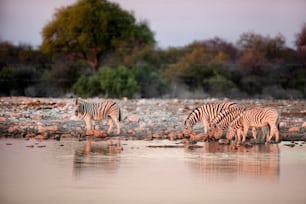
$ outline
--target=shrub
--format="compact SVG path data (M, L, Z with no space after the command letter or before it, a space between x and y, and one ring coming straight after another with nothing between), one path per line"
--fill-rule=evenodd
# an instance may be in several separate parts
M83 74L73 86L72 88L75 94L83 96L89 96L102 95L105 97L131 97L140 90L139 86L135 78L136 76L134 71L129 69L124 66L120 66L115 68L107 67L102 67L94 74L90 76L84 76Z

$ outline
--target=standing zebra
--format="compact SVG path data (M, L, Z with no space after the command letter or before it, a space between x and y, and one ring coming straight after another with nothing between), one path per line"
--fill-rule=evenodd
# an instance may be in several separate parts
M76 117L80 112L80 114L85 121L86 125L87 133L90 134L92 133L91 126L91 121L92 119L96 121L98 120L102 120L108 117L109 117L109 128L107 132L109 134L112 130L113 122L111 121L114 121L117 127L117 131L116 134L120 134L120 130L119 121L121 121L121 113L120 109L116 103L115 102L107 101L100 103L89 103L85 101L76 99L75 101L75 105L74 110Z
M183 133L185 136L189 135L193 135L193 131L192 128L197 122L201 122L203 126L204 132L206 135L209 128L210 128L210 124L211 122L218 114L226 109L229 109L238 105L234 102L232 102L228 101L230 102L214 103L207 103L198 107L195 108L188 116L184 123L184 126Z
M237 131L237 135L238 143L239 144L241 139L240 138L242 133L242 143L245 142L246 137L249 127L263 127L266 125L268 125L270 129L269 135L266 138L266 142L270 142L270 141L274 135L275 137L275 141L278 142L279 140L279 115L278 111L274 108L270 107L254 107L246 110L229 125L229 129L227 135L225 136L229 139L230 139L235 135L235 131ZM254 137L254 133L253 131L253 135ZM255 137L256 139L256 135L255 133Z

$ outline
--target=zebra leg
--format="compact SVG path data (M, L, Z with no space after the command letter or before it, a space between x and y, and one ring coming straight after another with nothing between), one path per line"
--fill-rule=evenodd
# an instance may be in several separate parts
M242 131L241 128L238 128L236 131L236 140L237 146L240 146L241 142L241 135Z
M119 135L120 133L120 125L118 120L117 119L113 119L116 125L117 130L116 134Z
M112 118L109 118L109 127L107 131L107 134L110 134L112 130L113 124Z
M206 134L207 134L209 124L208 124L207 120L203 119L202 122L205 135Z
M245 126L247 125L243 126L243 137L242 135L243 139L242 137L242 143L244 143L246 139L247 134L249 127L250 126Z
M88 115L84 118L86 125L86 135L93 135L93 131L91 129L91 119L89 115Z
M257 138L257 132L255 127L252 127L252 134L254 139L256 140Z

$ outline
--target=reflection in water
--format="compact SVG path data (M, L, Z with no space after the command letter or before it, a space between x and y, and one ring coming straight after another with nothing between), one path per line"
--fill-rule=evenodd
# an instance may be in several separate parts
M74 175L77 177L81 177L81 172L92 171L90 170L100 169L106 171L112 171L116 170L119 166L119 154L123 149L121 146L120 140L117 138L114 143L113 140L95 142L90 139L86 140L85 144L80 146L75 149L73 164Z
M304 204L306 199L305 193L306 167L306 146L301 144L291 148L282 144L256 145L251 148L240 147L236 150L233 146L220 145L216 143L198 143L204 147L198 149L170 148L148 148L147 145L176 145L178 141L124 141L122 149L115 138L111 144L107 141L93 141L89 140L81 142L71 139L67 139L57 142L50 140L44 141L46 148L27 148L27 143L19 139L0 139L0 203L22 203L26 204L39 203L72 203L76 204L91 203L191 203L199 204L204 203L285 203Z
M234 179L237 177L251 177L262 178L266 180L270 180L274 181L279 178L280 170L280 159L279 148L278 144L266 144L256 145L251 148L247 148L242 146L235 150L235 144L231 145L220 145L216 142L211 143L205 142L202 149L193 150L191 153L199 156L199 160L192 160L190 163L193 169L199 170L202 175L205 175L206 179Z

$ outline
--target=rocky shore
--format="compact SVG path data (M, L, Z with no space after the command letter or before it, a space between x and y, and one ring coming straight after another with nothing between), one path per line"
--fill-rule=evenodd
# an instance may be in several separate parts
M0 97L0 137L17 137L41 139L58 139L62 137L73 137L82 138L86 135L85 123L82 119L75 117L73 111L73 99L61 98L38 98L16 97ZM122 112L121 131L120 138L149 140L156 139L165 139L174 140L183 138L182 130L184 121L189 113L197 106L207 102L221 101L217 99L194 100L176 99L114 99L119 105ZM239 100L238 103L245 104L255 104L267 106L272 106L278 109L281 114L280 133L282 140L297 141L306 141L306 100ZM112 137L118 135L106 135L106 131L108 127L108 121L104 120L100 122L93 123L95 137L100 138ZM204 140L205 138L201 132L203 131L201 125L197 124L194 128L198 136L197 140ZM87 100L93 102L101 101L104 99L92 98Z

